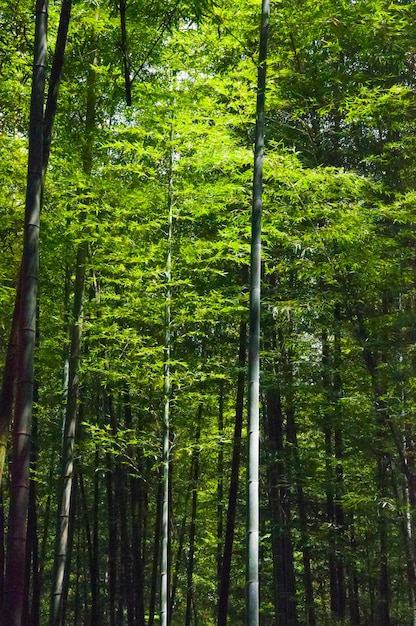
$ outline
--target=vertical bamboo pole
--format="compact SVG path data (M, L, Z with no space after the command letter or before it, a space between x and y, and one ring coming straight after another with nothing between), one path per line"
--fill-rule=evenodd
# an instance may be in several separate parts
M258 566L259 554L259 392L260 370L260 329L261 233L262 200L265 118L266 65L270 12L270 0L262 0L262 11L258 71L254 168L252 216L251 251L250 294L249 325L248 380L248 508L247 533L247 626L259 626L259 570Z
M3 475L5 456L7 447L9 428L11 421L12 407L15 399L17 371L18 331L18 317L20 309L22 265L19 270L19 278L16 290L15 304L7 351L0 396L0 482ZM43 129L42 170L43 178L46 172L50 151L52 128L56 112L60 80L62 72L67 35L69 24L72 0L62 0L60 19L49 83L48 95L45 109Z
M241 438L243 422L245 377L246 353L247 325L244 320L240 324L239 339L238 372L233 441L231 471L229 485L225 532L223 551L221 562L221 576L219 581L217 619L217 626L226 626L227 622L229 596L230 592L231 564L233 549L235 526L239 480L239 474L241 454Z
M166 267L166 289L165 312L165 335L164 384L163 438L163 479L162 514L162 543L161 566L161 597L160 620L161 626L168 626L169 608L169 571L168 560L169 538L169 517L170 441L170 404L171 386L170 363L171 341L171 270L172 248L173 214L173 147L172 143L173 133L172 126L170 136L171 140L169 162L168 201L168 245Z
M19 345L18 356L16 402L13 435L13 447L11 473L11 489L7 546L4 613L3 617L5 626L22 626L23 612L25 601L25 569L29 484L30 444L34 383L34 359L36 332L37 294L39 258L39 233L42 184L43 144L43 119L47 46L46 44L48 5L47 0L36 0L35 42L29 128L29 147L21 285L21 296L18 317L18 329Z

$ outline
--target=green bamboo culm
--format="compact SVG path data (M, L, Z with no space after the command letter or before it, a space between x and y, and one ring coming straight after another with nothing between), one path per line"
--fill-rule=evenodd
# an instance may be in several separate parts
M171 288L172 254L173 220L173 123L172 121L170 136L168 182L168 238L167 245L166 278L165 323L164 368L164 397L163 420L163 449L162 453L163 469L162 529L161 577L160 622L161 626L168 626L169 618L168 605L169 601L169 498L170 464L170 414L171 380L170 362L171 356Z
M247 626L259 626L259 454L259 394L260 372L260 329L261 273L261 227L265 118L266 65L270 16L270 0L262 0L262 10L258 70L254 159L251 247L250 280L249 330L248 373L248 494L247 547Z

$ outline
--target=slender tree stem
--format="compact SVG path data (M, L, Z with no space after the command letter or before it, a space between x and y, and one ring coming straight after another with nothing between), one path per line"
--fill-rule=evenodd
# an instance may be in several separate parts
M169 480L170 448L170 407L171 385L170 360L171 348L171 271L173 216L173 145L170 146L168 192L168 246L166 266L166 290L165 313L165 335L164 386L163 438L163 487L162 510L162 544L161 567L161 603L160 616L161 626L167 626L169 614L169 572L168 561L169 539ZM172 144L173 128L171 127L170 139Z
M259 555L259 392L260 370L260 301L261 259L261 224L264 146L265 114L266 65L270 10L270 0L263 0L260 39L257 94L253 192L252 221L250 289L248 375L248 501L247 546L248 553L247 566L247 626L259 626L259 569L258 565Z
M219 589L217 626L226 626L228 610L228 602L230 590L231 564L233 549L239 481L239 475L241 451L241 437L243 421L246 354L247 326L245 321L240 322L238 367L239 369L237 384L232 458L228 497L228 504L223 551L221 562L221 574L219 582Z
M53 125L57 109L59 89L64 61L68 30L71 16L72 0L62 0L59 25L56 41L54 54L51 67L48 92L45 110L43 136L44 140L43 161L43 175L45 175L49 159Z
M197 429L195 436L195 441L192 454L191 488L192 492L191 517L189 531L189 555L187 567L187 592L185 622L185 626L191 626L192 620L192 615L194 615L194 623L197 624L197 618L196 609L194 601L194 582L193 577L195 558L196 519L197 513L198 485L200 462L200 449L199 444L201 431L201 427L203 406L200 405L198 411Z
M128 55L127 33L126 20L126 7L127 3L126 0L120 0L119 3L120 25L121 29L121 45L123 61L123 69L125 85L125 91L126 105L131 107L132 103L131 88L130 71Z
M20 308L22 265L19 270L19 278L16 291L15 306L7 351L0 396L0 481L2 476L7 445L9 427L11 420L12 408L15 398L17 371L18 329L18 317ZM57 108L59 86L62 73L71 9L72 0L62 0L60 19L49 83L48 94L45 109L43 129L42 172L42 185L45 176L49 158L52 130Z
M29 129L29 147L24 236L22 263L21 294L18 327L19 346L18 355L18 371L13 437L13 452L11 472L11 493L9 513L9 524L7 545L4 620L5 626L23 626L23 612L25 601L25 580L26 537L29 495L30 440L34 386L34 359L36 335L37 293L38 282L40 212L42 189L43 137L43 118L47 53L46 36L47 32L48 0L37 0L36 7L35 42Z

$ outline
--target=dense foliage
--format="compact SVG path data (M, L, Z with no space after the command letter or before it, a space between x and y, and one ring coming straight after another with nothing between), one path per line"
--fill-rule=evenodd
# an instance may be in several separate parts
M228 624L245 624L246 420L240 437L238 427L244 378L249 272L250 226L260 4L257 0L77 1L73 4L50 157L43 190L40 236L40 271L24 609L20 626L73 624L147 626L159 623L160 563L162 536L164 406L166 402L166 336L169 342L169 624L221 625L217 610L227 554L231 560ZM402 0L290 0L272 3L266 98L266 148L264 173L261 378L260 555L260 624L281 626L392 625L416 623L415 311L415 4ZM0 364L6 363L21 262L34 26L32 1L0 1L0 238ZM0 599L7 588L6 546L9 529L10 476L3 472L0 523ZM52 60L61 2L49 2L48 50ZM231 513L233 472L238 479L235 517ZM170 333L166 334L166 302L170 304ZM54 618L54 597L63 600ZM59 562L66 564L59 588ZM72 507L63 507L67 487ZM224 540L232 532L232 547Z

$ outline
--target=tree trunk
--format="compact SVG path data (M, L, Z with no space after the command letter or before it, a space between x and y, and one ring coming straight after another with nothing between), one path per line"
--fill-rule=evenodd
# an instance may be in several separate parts
M0 482L0 611L2 608L4 593L4 584L5 550L5 524L4 505L3 486Z
M36 497L36 481L33 476L36 475L37 465L38 433L37 415L34 412L33 419L32 444L31 455L31 470L33 474L30 481L29 494L28 529L28 535L27 566L28 570L27 581L28 594L27 617L27 623L31 626L38 626L40 619L40 606L41 586L39 564L38 520ZM35 388L35 402L38 402L38 397L37 388Z
M188 515L188 505L191 491L187 489L183 508L184 512L178 539L178 545L176 553L175 564L173 571L172 584L169 609L169 622L171 622L176 599L176 594L184 549ZM191 458L189 480L189 484L192 484L193 468L193 463Z
M261 248L261 227L265 118L266 66L270 10L270 0L262 0L262 8L258 68L255 145L253 189L250 276L249 344L248 369L248 459L247 485L248 489L247 525L247 626L258 626L259 622L259 432L259 395L260 373L260 336Z
M48 92L45 110L43 137L44 142L43 159L43 176L45 176L49 160L53 126L57 109L59 89L64 62L67 37L70 20L72 4L72 0L62 0L59 22L54 54L51 67Z
M63 583L68 565L68 546L70 511L71 496L74 466L74 445L78 418L79 396L79 368L81 349L85 272L85 265L87 257L87 244L81 244L78 249L76 274L74 290L74 300L73 319L71 327L71 342L69 366L69 374L68 395L65 418L61 458L61 471L58 501L59 505L55 550L50 616L49 626L61 626L62 620Z
M223 533L223 523L224 505L223 501L224 497L224 395L223 384L221 380L219 395L218 422L218 447L217 470L217 582L219 586L221 578L221 557Z
M170 362L171 356L171 281L172 259L173 215L173 145L171 145L169 154L168 187L167 207L168 213L168 230L166 272L165 323L164 366L164 389L163 432L163 449L162 453L163 471L162 527L161 579L161 595L160 618L161 626L168 626L169 616L169 501L170 463L170 416L171 382ZM173 144L173 122L170 133L171 144Z
M355 564L350 564L348 568L348 591L350 622L351 626L358 626L361 622L360 617L359 594L359 590L358 577ZM356 545L353 520L352 515L349 524L349 532L350 550L353 555L356 551Z
M311 564L311 553L309 542L306 502L301 477L302 474L300 464L297 436L297 427L295 417L295 408L294 401L292 360L291 350L286 348L283 341L283 335L280 339L282 356L285 397L286 429L286 437L289 445L288 450L291 454L291 461L290 465L293 472L293 478L296 488L296 497L298 510L304 574L304 581L305 599L307 619L307 626L316 626L316 617L312 575ZM287 336L291 336L290 330Z
M202 414L202 406L199 407L198 423L192 455L192 467L191 490L192 494L191 517L189 532L189 552L187 572L187 595L185 621L185 626L191 626L192 618L192 611L194 600L194 592L193 577L195 554L196 521L197 513L197 501L198 491L199 469L199 459L200 453L199 444L201 428Z
M133 587L132 571L133 567L132 556L132 549L128 529L128 518L125 467L121 466L121 461L116 460L116 470L117 508L119 515L120 545L120 555L122 560L123 574L123 579L121 587L123 598L123 603L127 610L127 626L134 626L135 616L135 593Z
M332 420L333 416L331 403L332 397L331 388L330 355L328 336L326 331L322 333L322 377L323 391L327 404L324 419L324 427L323 425L325 448L326 490L326 510L328 529L328 567L330 594L330 610L335 620L338 613L337 581L336 560L335 523L334 485L335 481L333 463L333 429Z
M7 444L9 426L11 422L12 409L15 399L17 372L18 335L18 319L20 308L21 294L22 264L19 270L19 277L17 286L14 311L7 350L0 397L0 483L2 478ZM61 10L57 37L49 82L49 86L43 125L42 175L41 186L43 181L47 168L50 150L52 130L56 112L60 80L62 72L72 0L63 0Z
M219 584L218 612L217 619L218 626L226 626L228 610L228 603L230 588L231 565L234 537L240 466L241 452L241 438L243 421L245 377L247 326L245 320L240 323L239 342L237 391L234 428L231 472L228 497L228 503L226 524L224 544L221 565L221 576Z
M345 491L344 484L343 456L344 452L343 436L340 421L341 415L340 413L341 409L340 400L342 392L342 385L341 370L342 364L341 341L341 313L339 304L336 304L334 312L333 382L334 426L335 477L335 523L337 531L337 544L336 565L338 598L337 602L338 606L338 615L341 620L346 618L346 606L347 598L345 574L345 562L344 557L346 544L345 535L347 528L346 518L342 500Z
M293 546L291 536L290 484L284 462L283 425L283 415L280 394L276 388L267 392L267 414L269 447L271 458L268 474L269 482L270 519L272 526L272 545L274 576L274 598L276 622L280 626L297 626L298 622L297 617L295 581L293 558Z
M82 615L80 583L80 575L82 563L82 559L83 549L81 548L82 544L82 526L78 521L77 528L76 555L76 579L75 586L74 609L74 625L77 626L79 625L83 616Z
M118 584L118 529L116 509L113 492L114 474L114 460L111 454L107 453L106 457L107 463L107 481L106 479L107 495L108 527L108 586L109 608L109 618L110 626L117 626Z
M119 589L121 605L121 615L124 615L124 607L127 611L127 622L128 626L134 626L134 616L135 612L134 601L135 594L132 585L132 561L131 546L128 528L128 518L125 469L118 457L114 461L114 485L117 496L117 507L119 536L120 544L121 570L123 574L123 578L120 582ZM111 395L107 393L107 400L111 431L112 435L116 436L118 429L118 423L114 409L113 399Z
M156 599L158 576L158 569L160 557L160 547L161 525L163 487L162 476L159 476L156 499L157 499L156 506L156 513L152 564L152 571L150 592L149 615L148 626L154 626L154 621L156 609Z
M100 496L99 471L98 472L100 458L98 448L96 448L95 455L94 488L93 519L92 542L91 578L92 607L91 608L91 626L100 626L101 622L100 599L99 561L99 500Z
M121 37L121 46L123 61L123 69L125 88L125 97L127 106L132 106L131 87L130 72L128 56L127 31L126 24L126 0L119 0L119 13L120 17Z
M343 447L339 413L340 409L339 400L341 392L341 379L340 375L341 361L341 352L339 332L339 306L335 312L334 346L331 352L327 331L322 333L322 376L323 390L327 403L324 424L326 475L326 490L329 552L328 556L330 591L330 606L334 619L345 619L346 609L345 568L343 556L344 551L345 517L343 508L340 501L343 493L343 474L342 463Z
M43 148L43 116L46 63L46 38L48 9L47 0L37 0L32 88L29 129L29 146L22 270L18 331L19 342L18 359L18 373L13 434L13 446L11 472L11 489L7 543L4 613L3 618L5 626L23 626L23 613L25 601L25 572L27 521L29 497L30 438L34 384L34 359L36 332L37 294L39 258L39 235L42 180Z
M378 526L379 534L379 568L378 604L377 607L377 618L379 626L390 626L390 580L388 568L388 537L387 518L384 509L379 510ZM386 454L380 453L377 462L377 484L381 498L386 496L388 460Z
M131 497L131 510L132 534L133 540L132 544L133 562L133 581L132 581L135 599L135 618L136 626L145 626L144 605L144 560L143 556L144 540L144 526L143 521L146 515L146 511L144 499L143 479L138 477L130 476L129 481Z
M9 431L9 428L11 423L13 407L15 401L17 377L18 353L18 326L20 306L21 290L21 269L19 269L19 284L17 285L16 296L8 346L7 349L5 366L3 372L2 385L0 397L0 483L2 483ZM2 595L0 601L0 606L3 599Z
M385 400L386 390L386 384L380 372L380 364L386 363L385 357L379 353L371 350L370 339L362 312L358 310L357 317L357 335L363 347L363 356L371 381L374 403L374 407L377 430L377 436L375 444L376 462L376 485L379 499L378 522L379 546L379 566L378 589L376 611L377 625L382 626L391 626L390 611L390 580L388 564L388 532L386 512L381 502L388 497L387 487L388 479L389 453L387 449L389 438L389 415L388 406Z
M144 486L145 481L142 477L145 469L142 460L142 454L141 449L137 450L136 446L130 445L127 453L130 458L136 458L141 465L139 470L140 476L131 474L128 479L130 490L131 520L132 552L133 559L132 578L132 582L134 597L135 620L136 626L145 626L144 605L144 556L145 542L144 521L146 517L146 512ZM124 419L126 429L132 430L133 426L133 421L129 393L126 389L123 395Z
M93 537L89 516L87 499L85 490L83 474L78 466L78 473L80 492L80 497L83 515L83 524L87 547L86 552L88 556L89 574L91 593L91 626L99 626L98 609L98 586L97 573L95 569Z
M47 493L48 493L46 501L42 523L43 532L41 541L39 562L40 576L40 583L42 587L42 577L46 560L47 545L50 527L50 519L51 501L54 482L53 476L55 468L55 451L53 448L51 455L47 486L48 484Z

